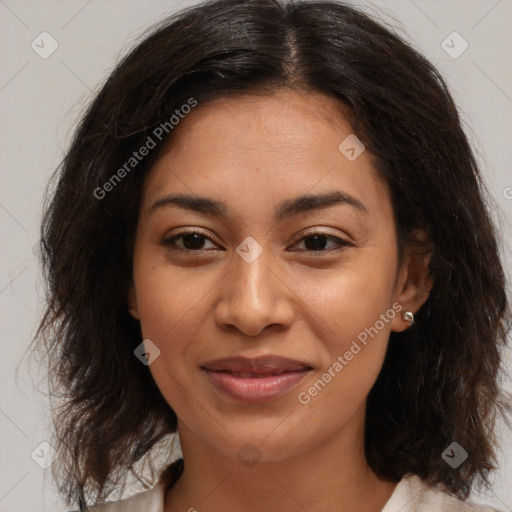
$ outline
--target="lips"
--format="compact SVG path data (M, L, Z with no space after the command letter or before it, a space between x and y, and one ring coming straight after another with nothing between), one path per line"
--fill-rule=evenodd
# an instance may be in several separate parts
M215 371L225 371L260 375L264 374L268 375L284 373L284 372L299 371L312 368L310 366L299 361L279 356L261 356L254 358L249 358L240 356L213 360L205 363L202 367L208 370Z
M236 377L241 378L262 378L270 376L280 375L286 372L282 371L279 371L270 373L252 372L240 372L236 371L224 370L223 373L228 373Z
M218 390L235 400L248 403L252 403L274 399L288 392L299 384L304 377L313 368L307 364L296 360L279 356L271 355L254 358L237 357L218 359L206 362L201 367Z

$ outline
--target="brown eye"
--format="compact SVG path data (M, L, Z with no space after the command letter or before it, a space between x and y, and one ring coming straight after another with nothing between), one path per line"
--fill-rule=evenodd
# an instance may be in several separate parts
M179 233L169 238L162 240L162 244L173 249L195 252L207 250L204 246L207 240L211 241L209 237L198 231L188 231L186 232ZM181 245L176 242L182 239Z
M326 248L326 245L329 239L336 242L334 247L342 247L351 245L350 243L344 240L324 232L313 232L301 238L298 242L304 242L305 249L306 251L321 252L330 252L330 248Z

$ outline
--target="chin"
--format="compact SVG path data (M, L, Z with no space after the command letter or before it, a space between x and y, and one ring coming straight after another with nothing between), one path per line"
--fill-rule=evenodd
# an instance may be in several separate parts
M221 439L209 439L215 449L218 450L222 446L221 450L226 457L237 460L243 465L249 468L253 467L257 462L277 462L285 460L301 455L305 450L304 439L300 433L300 429L293 429L294 435L286 429L279 431L279 422L273 421L273 428L267 427L262 430L260 422L252 428L246 428L238 430L232 437L224 431ZM227 428L228 432L233 432L233 426Z

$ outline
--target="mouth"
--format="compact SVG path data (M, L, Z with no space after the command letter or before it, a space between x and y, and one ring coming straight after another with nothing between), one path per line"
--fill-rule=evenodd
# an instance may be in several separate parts
M232 375L238 378L263 378L270 377L278 375L283 375L289 373L295 373L292 371L281 371L269 373L244 372L225 370L211 370L205 369L208 371L215 371L218 373L224 373Z
M261 356L257 358L238 357L219 359L204 363L201 368L209 378L210 382L224 395L239 402L254 403L271 400L284 395L296 387L313 368L306 363L279 356Z

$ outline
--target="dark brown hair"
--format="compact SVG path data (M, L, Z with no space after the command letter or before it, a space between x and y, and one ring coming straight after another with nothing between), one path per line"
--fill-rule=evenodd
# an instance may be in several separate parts
M183 10L159 23L115 68L86 110L49 191L41 231L41 250L49 303L35 338L48 355L51 392L60 404L54 411L56 447L60 455L52 470L67 503L75 502L85 511L87 502L104 500L130 471L137 474L137 463L151 459L152 448L176 430L177 418L155 384L148 368L133 355L142 338L139 324L127 312L126 297L132 274L132 253L143 180L159 152L155 149L103 195L98 193L162 122L193 97L199 106L215 98L254 93L264 94L286 87L320 92L340 100L351 111L354 131L374 157L376 170L390 186L400 248L414 241L412 234L417 227L427 229L433 246L429 270L434 284L428 300L417 314L415 327L391 336L384 366L368 397L365 440L367 462L377 474L397 482L409 471L432 483L442 482L453 493L467 498L475 479L484 484L496 461L493 428L497 411L504 409L498 386L501 350L506 342L509 314L495 230L484 197L485 188L454 103L440 74L418 51L368 15L339 2L295 2L282 0L214 0ZM452 469L440 455L455 440L470 454L458 469ZM175 481L184 465L181 460L161 476ZM173 135L171 130L158 144L159 148Z

